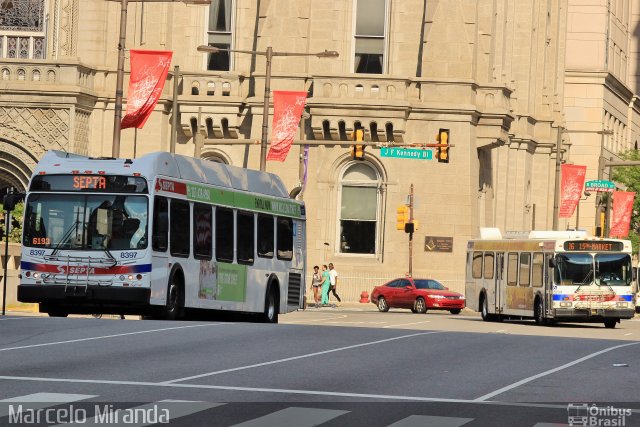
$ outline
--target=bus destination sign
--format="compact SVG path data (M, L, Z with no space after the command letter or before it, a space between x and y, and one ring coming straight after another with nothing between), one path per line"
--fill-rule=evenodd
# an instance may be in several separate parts
M564 244L564 251L576 251L599 252L614 252L621 251L624 246L622 242L604 241L597 241L566 241Z
M74 174L64 175L37 175L33 177L30 187L30 191L88 192L121 193L148 193L147 184L145 178L134 176L108 175L86 174Z

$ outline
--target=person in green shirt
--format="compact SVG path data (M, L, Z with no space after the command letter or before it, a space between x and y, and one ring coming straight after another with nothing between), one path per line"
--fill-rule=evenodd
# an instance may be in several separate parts
M329 299L328 294L330 287L330 276L327 265L323 265L322 268L322 280L323 278L322 287L322 298L321 302L323 306L328 305Z

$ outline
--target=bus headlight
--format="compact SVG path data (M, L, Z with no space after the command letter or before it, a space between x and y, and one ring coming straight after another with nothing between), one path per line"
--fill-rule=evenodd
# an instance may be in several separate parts
M563 307L571 307L571 302L560 302L560 306Z
M627 303L625 302L617 302L616 305L616 307L621 308L627 308Z

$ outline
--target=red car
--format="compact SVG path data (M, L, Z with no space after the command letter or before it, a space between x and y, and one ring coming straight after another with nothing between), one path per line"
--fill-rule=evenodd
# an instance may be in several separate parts
M459 314L465 306L465 299L463 295L449 290L436 280L428 279L420 279L408 277L392 280L384 285L376 286L373 290L370 298L371 302L377 305L379 311L386 312L391 308L409 308L415 313L424 313L428 310L448 310L453 314Z

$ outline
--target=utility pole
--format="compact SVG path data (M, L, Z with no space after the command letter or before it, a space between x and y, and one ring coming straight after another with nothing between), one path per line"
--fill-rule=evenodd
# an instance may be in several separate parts
M414 221L413 212L413 208L414 188L413 184L410 185L409 204L409 222L411 226L409 234L409 276L412 277L412 264L413 232L414 234L413 225L413 219Z

